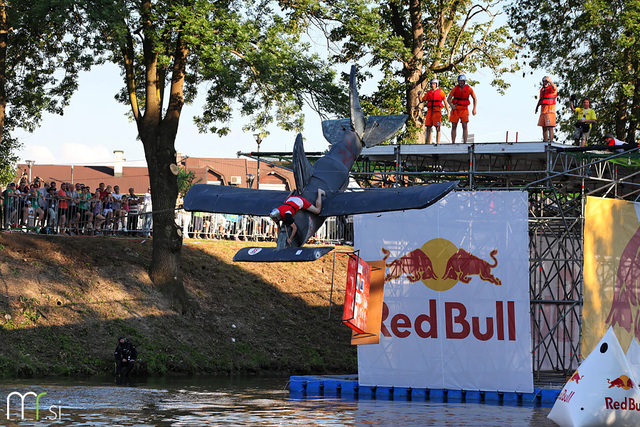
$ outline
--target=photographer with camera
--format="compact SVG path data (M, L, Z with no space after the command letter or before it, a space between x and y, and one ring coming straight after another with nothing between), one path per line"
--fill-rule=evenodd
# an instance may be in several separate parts
M577 104L577 97L574 93L571 97L570 107L575 114L577 119L575 126L575 130L573 134L574 144L584 148L587 144L591 128L596 121L596 115L594 110L590 108L590 102L589 98L584 98L582 101L582 108L574 106Z
M553 142L554 136L554 128L556 125L556 100L558 92L557 87L551 80L549 76L545 76L542 80L542 87L540 90L540 95L535 110L536 115L539 108L542 106L538 123L538 126L542 127L543 138L543 142Z

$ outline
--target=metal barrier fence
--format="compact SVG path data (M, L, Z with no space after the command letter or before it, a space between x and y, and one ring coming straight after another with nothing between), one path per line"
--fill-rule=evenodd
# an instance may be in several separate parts
M269 217L204 213L198 212L187 212L179 209L176 213L176 224L183 229L183 238L208 239L224 239L254 241L277 241L277 228L274 223ZM340 217L329 217L311 240L316 243L337 244L353 244L353 222L351 216L344 219Z
M152 213L149 206L142 204L103 205L101 201L87 201L84 205L67 201L66 207L57 196L44 196L32 195L5 196L0 207L1 226L5 230L49 234L90 235L123 235L149 237L153 231ZM273 241L277 240L275 223L268 217L190 212L178 209L175 214L177 226L182 228L184 238L207 239L224 239L254 241ZM351 217L329 217L313 238L312 242L330 244L353 244L353 222Z
M152 229L152 215L147 205L136 203L126 203L104 204L99 201L87 201L78 203L68 200L63 200L54 195L41 196L32 193L25 195L4 195L0 209L1 226L3 230L29 232L46 234L93 235L111 235L120 234L150 236Z

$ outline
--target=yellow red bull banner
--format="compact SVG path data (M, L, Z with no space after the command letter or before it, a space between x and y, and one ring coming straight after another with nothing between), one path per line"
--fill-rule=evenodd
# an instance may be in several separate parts
M585 358L593 349L611 325L623 349L627 349L634 336L640 338L640 204L622 200L587 197L585 212L583 281L584 281L582 338L582 357Z
M364 385L533 392L530 324L528 232L528 201L526 192L513 191L495 192L453 192L437 204L422 210L355 216L355 246L364 260L383 260L386 268L380 344L358 347L359 383Z

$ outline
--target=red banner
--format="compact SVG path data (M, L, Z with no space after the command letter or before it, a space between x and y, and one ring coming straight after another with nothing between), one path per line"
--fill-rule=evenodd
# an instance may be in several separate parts
M367 262L360 258L354 255L350 255L348 260L346 292L345 297L342 322L357 332L361 334L365 332L368 314L368 304L370 285L370 268Z

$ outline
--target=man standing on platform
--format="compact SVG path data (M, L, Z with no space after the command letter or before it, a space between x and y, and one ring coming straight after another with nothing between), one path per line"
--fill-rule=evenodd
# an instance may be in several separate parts
M570 106L576 116L575 130L573 134L574 145L578 145L581 147L586 147L592 126L596 121L596 115L594 110L590 108L590 102L589 98L584 98L582 102L582 108L578 107L575 107L574 103L575 95L572 95Z
M473 107L472 114L476 116L476 110L477 100L474 91L470 86L466 84L466 76L462 74L458 76L457 84L450 93L447 99L447 103L451 105L452 110L450 117L450 121L452 125L451 136L452 143L455 144L457 129L457 125L459 121L462 123L463 137L463 143L467 143L468 133L468 129L467 125L469 120L469 112L468 107L470 104L469 96L473 99Z
M431 89L421 98L421 102L426 102L426 106L427 110L425 118L426 134L426 143L431 144L431 127L435 125L436 131L436 145L440 143L441 110L444 104L448 116L449 114L449 108L448 104L444 102L446 98L444 91L438 87L440 81L436 78L432 78L430 82Z
M554 128L556 124L556 112L555 108L557 95L558 91L556 85L552 83L549 76L545 76L542 80L542 85L538 102L535 109L535 113L537 114L539 107L542 106L538 123L538 126L542 127L543 138L543 142L552 142L554 138Z

